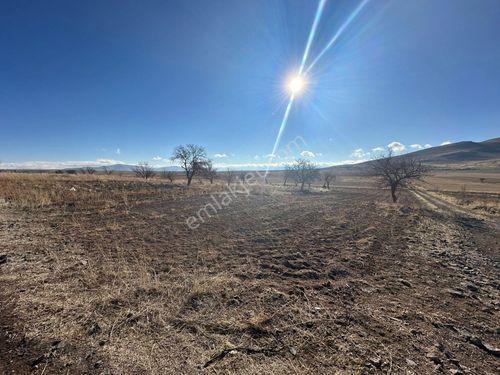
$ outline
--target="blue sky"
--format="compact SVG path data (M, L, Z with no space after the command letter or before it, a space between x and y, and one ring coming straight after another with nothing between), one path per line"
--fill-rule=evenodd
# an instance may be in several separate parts
M318 3L312 0L168 1L16 1L0 1L0 154L1 166L19 166L83 164L106 160L133 163L141 161L163 166L176 145L190 143L202 144L220 167L261 165L272 150L289 95L286 89L286 78L299 67ZM371 0L309 73L307 89L295 100L282 140L282 145L299 136L305 140L304 155L321 164L368 159L375 147L385 147L391 143L402 152L413 151L412 145L438 145L446 141L483 140L499 136L500 110L500 2L496 0L434 0L394 1ZM309 61L315 58L360 2L352 0L327 0L310 52Z

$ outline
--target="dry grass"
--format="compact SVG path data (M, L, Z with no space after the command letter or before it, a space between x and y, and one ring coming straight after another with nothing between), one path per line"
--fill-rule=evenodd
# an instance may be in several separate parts
M436 365L426 357L426 349L441 341L466 366L492 372L494 361L469 343L458 350L452 344L461 338L454 330L437 328L438 322L479 333L491 342L491 316L486 310L499 293L490 286L496 277L490 261L471 246L464 261L462 248L469 241L458 225L422 211L412 197L404 195L400 205L387 204L386 193L362 189L365 181L355 189L324 191L315 187L310 194L299 194L291 187L276 186L252 189L250 196L243 195L193 232L185 224L185 219L211 200L210 195L226 190L224 184L184 186L159 180L146 182L129 177L103 176L0 175L0 195L9 203L0 210L2 221L0 232L4 245L0 251L9 255L9 262L1 266L5 317L9 316L10 343L26 364L38 359L30 369L36 373L59 373L174 374L181 373L256 374L317 374L377 372L412 373L432 371ZM463 275L463 267L442 269L436 276L435 261L448 262L453 260L481 269L484 295L465 304L445 292ZM442 371L457 368L442 354ZM437 258L445 247L451 258ZM345 179L345 187L356 183L356 179ZM417 368L407 364L407 358L419 363Z
M435 192L431 192L432 195L442 200L463 208L477 212L481 212L497 216L500 216L500 200L498 195L494 194L476 193L467 191L467 185L464 185L463 191L459 192L445 192L441 191Z

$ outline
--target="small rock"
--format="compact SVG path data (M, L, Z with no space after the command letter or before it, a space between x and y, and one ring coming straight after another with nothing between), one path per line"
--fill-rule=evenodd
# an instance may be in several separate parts
M397 280L402 284L406 286L411 288L412 286L412 285L409 281L402 279Z
M436 365L440 365L442 362L437 353L433 352L431 352L426 354L426 357L436 364Z
M406 361L406 363L410 366L415 367L413 366L417 366L416 362L415 362L412 360L407 358Z
M190 302L192 309L197 310L202 307L202 301L197 297L192 297Z
M297 350L293 347L292 346L289 350L292 355L295 356L297 355Z
M369 360L370 365L371 364L376 368L381 368L382 364L382 360L378 357L374 357Z
M100 326L97 322L94 322L90 328L88 332L89 335L92 335L99 334L102 330Z
M51 346L51 350L54 351L59 350L65 348L66 344L64 341L60 340L57 340L53 342Z
M486 351L491 354L497 357L500 357L500 349L493 346L487 343L483 343L483 346Z
M479 289L475 284L471 283L467 283L466 286L468 289L474 292L477 292Z
M43 354L32 360L31 365L33 367L37 366L39 364L47 358L48 357L44 354Z
M470 336L469 338L468 336L468 341L479 348L484 350L490 354L495 356L496 357L500 357L500 349L493 346L487 343L484 343L479 337L475 336Z
M449 289L445 290L451 295L455 297L463 298L465 296L463 292L464 291L459 290Z

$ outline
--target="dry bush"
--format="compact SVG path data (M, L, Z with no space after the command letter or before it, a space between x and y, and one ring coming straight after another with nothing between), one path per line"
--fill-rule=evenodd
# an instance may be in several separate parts
M133 170L137 178L138 177L147 180L154 177L156 173L152 167L146 162L139 162L138 165L133 168Z

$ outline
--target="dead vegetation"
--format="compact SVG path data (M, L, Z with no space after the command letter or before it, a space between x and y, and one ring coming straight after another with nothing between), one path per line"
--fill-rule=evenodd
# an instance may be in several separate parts
M36 373L196 374L200 373L241 374L269 373L320 374L345 373L494 373L497 365L498 332L498 271L497 234L485 224L430 211L403 191L399 205L388 204L385 192L367 188L336 188L330 192L313 186L310 194L300 194L296 188L275 185L240 197L194 231L185 226L185 218L211 200L211 193L227 190L226 181L209 185L166 184L162 179L146 181L133 177L1 174L0 195L6 201L0 206L2 243L0 253L8 258L0 267L3 324L7 333L0 343L0 360L17 370L25 368Z
M382 186L390 189L392 199L395 204L398 198L398 190L412 187L416 181L421 181L429 171L429 167L424 164L419 160L413 157L405 155L401 156L394 156L391 150L386 154L381 156L381 157L371 161L370 166L374 175L378 177Z

